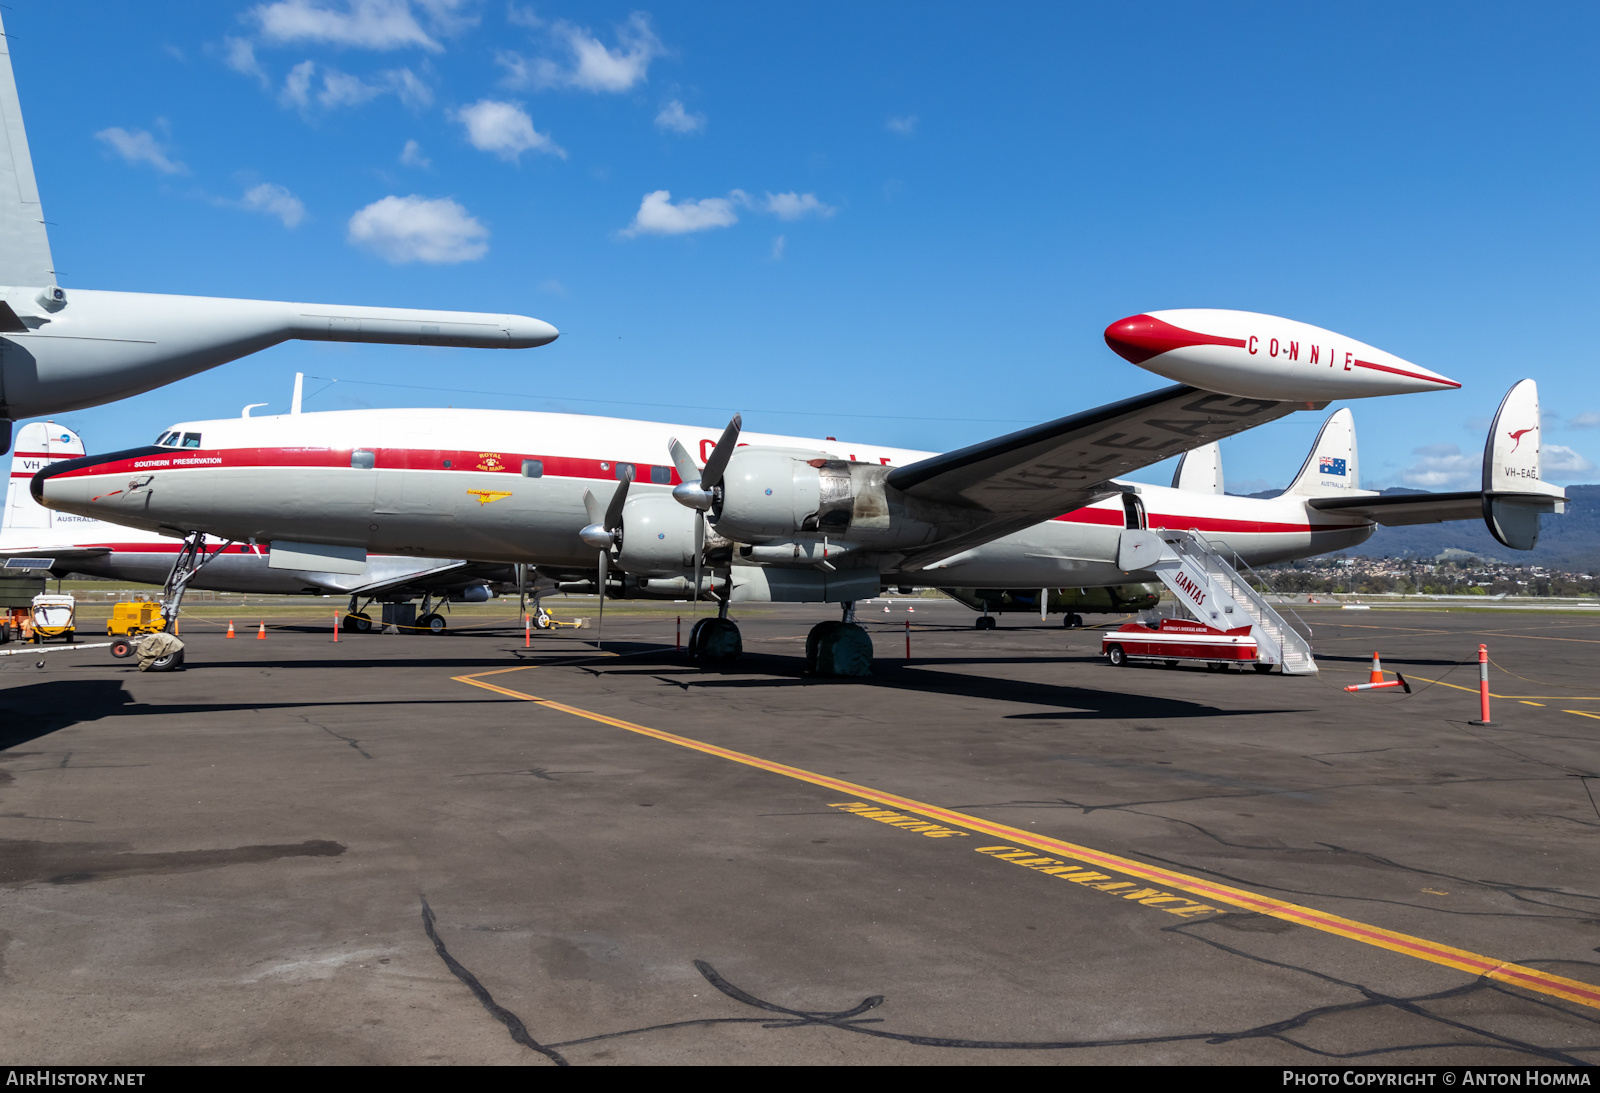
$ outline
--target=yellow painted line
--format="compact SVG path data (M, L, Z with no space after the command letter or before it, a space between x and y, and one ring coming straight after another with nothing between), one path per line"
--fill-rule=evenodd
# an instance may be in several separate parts
M1550 696L1546 695L1528 696L1502 695L1491 691L1489 695L1493 698L1512 700L1542 699L1554 701L1600 701L1600 696ZM1479 688L1475 686L1468 687L1448 683L1441 680L1429 679L1427 677L1413 676L1414 680L1440 685L1474 694L1480 694ZM1536 701L1527 704L1538 705Z
M456 681L759 769L864 798L950 824L984 832L1026 846L1109 867L1129 875L1199 894L1211 901L1225 903L1424 960L1600 1009L1600 986L1568 978L1393 931L1134 860L845 781L492 684L476 677L538 667L530 665L453 677Z
M1590 718L1600 719L1600 714L1590 712L1574 710L1567 710L1562 712L1564 712Z

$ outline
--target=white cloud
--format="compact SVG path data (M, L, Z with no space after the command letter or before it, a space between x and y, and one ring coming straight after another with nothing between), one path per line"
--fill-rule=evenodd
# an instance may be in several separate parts
M1600 467L1570 447L1553 444L1543 444L1540 450L1541 472L1543 479L1559 483L1573 482L1583 477L1593 475Z
M768 192L764 205L757 206L777 216L781 220L792 221L811 216L822 218L831 217L837 210L820 202L813 193L799 194L792 192L775 194Z
M891 117L886 120L886 130L905 136L913 135L920 119L915 114L902 117Z
M314 77L315 63L309 59L294 66L286 77L284 87L280 95L280 102L284 105L295 105L303 108L308 105L310 85Z
M404 165L422 168L431 168L431 160L423 153L419 144L416 140L412 139L407 141L399 157L399 162Z
M1600 428L1600 413L1592 412L1583 412L1573 416L1568 422L1569 427L1586 430Z
M254 7L249 14L259 23L263 38L276 43L312 42L337 46L377 50L388 50L415 47L437 52L443 47L424 31L407 0L348 0L341 8L314 0L277 0ZM420 4L430 15L440 10L452 11L458 4Z
M652 31L647 14L635 12L617 30L618 49L609 49L587 29L562 21L550 24L549 33L558 50L567 54L561 62L547 57L527 58L513 51L502 51L496 61L507 69L506 83L513 87L570 88L598 93L626 91L647 79L649 63L666 49Z
M658 129L684 134L694 133L703 130L708 122L704 114L687 112L681 101L674 99L661 109L655 119L655 124Z
M773 241L769 257L770 261L781 261L785 250L786 240L785 236L780 234Z
M478 259L487 253L489 230L456 202L447 198L429 200L417 195L401 197L391 195L361 209L350 218L347 239L353 244L372 250L391 263L400 264L415 261L450 264Z
M454 118L465 126L469 142L478 149L492 153L505 160L515 162L525 151L540 151L566 158L566 153L547 136L536 131L528 114L516 103L485 99L457 111Z
M164 174L186 173L187 169L185 165L170 158L150 132L145 130L128 131L118 127L111 127L95 133L95 137L104 143L130 164L148 164Z
M418 108L432 105L433 91L409 68L386 70L368 80L325 66L322 70L322 88L315 95L316 104L325 109L358 106L384 95L394 94L407 106ZM314 61L306 60L291 68L279 97L282 104L308 109L312 101L311 90L318 67Z
M258 80L264 90L270 83L269 78L255 56L252 43L245 39L229 37L223 40L227 50L225 61L229 68L241 74L253 77Z
M1437 444L1417 448L1412 451L1419 458L1402 472L1401 479L1407 486L1425 489L1468 489L1481 482L1482 464L1481 454L1464 455L1456 444Z
M271 183L261 183L246 191L243 195L239 204L242 208L278 217L286 228L295 228L305 219L305 210L303 202L284 186Z
M734 204L738 197L744 197L739 191L734 191L735 198L710 198L697 201L687 200L675 205L671 203L669 190L657 190L644 196L634 221L622 234L629 237L645 234L675 235L731 226L737 222Z

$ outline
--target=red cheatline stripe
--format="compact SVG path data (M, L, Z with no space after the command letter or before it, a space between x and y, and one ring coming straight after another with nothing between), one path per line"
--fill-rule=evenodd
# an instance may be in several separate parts
M1376 363L1357 359L1353 361L1356 366L1426 381L1453 388L1460 388L1461 384L1457 382L1433 375L1426 375Z
M1600 987L1334 915L1075 844L1043 836L929 804L582 709L482 681L480 677L537 668L531 665L454 677L464 683L788 777L863 797L900 809L980 831L1030 847L1115 869L1119 872L1199 894L1213 901L1240 907L1432 962L1481 975L1540 993L1600 1008Z

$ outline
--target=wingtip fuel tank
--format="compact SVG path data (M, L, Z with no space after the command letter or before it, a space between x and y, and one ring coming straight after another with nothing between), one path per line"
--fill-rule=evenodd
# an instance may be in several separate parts
M1132 363L1164 377L1207 390L1236 396L1280 400L1322 400L1456 389L1460 383L1367 344L1309 324L1258 313L1217 309L1178 309L1135 314L1109 325L1104 336L1111 349Z

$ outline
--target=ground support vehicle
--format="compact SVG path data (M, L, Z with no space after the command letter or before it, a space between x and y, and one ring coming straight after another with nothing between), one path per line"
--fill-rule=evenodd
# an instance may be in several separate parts
M166 625L158 604L152 601L119 602L113 605L112 613L107 623L107 635L114 637L131 637L163 630Z
M37 645L52 640L60 640L69 643L75 641L75 600L73 596L62 594L41 594L32 598L32 639Z
M1250 626L1228 629L1216 629L1193 619L1164 618L1151 622L1130 622L1102 636L1102 651L1112 665L1121 667L1136 661L1160 662L1171 668L1183 662L1202 663L1212 670L1226 670L1233 666L1253 666L1257 672L1270 672L1272 665L1258 662L1258 647Z

